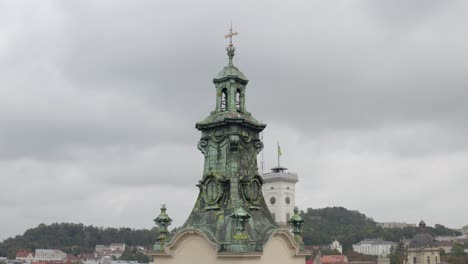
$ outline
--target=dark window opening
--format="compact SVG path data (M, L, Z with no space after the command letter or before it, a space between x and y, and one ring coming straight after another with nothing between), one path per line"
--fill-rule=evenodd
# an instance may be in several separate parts
M225 87L222 91L221 100L221 111L226 111L228 107L228 105L227 90Z
M236 98L235 96L236 106L237 110L241 110L241 90L239 89L237 89L236 94Z

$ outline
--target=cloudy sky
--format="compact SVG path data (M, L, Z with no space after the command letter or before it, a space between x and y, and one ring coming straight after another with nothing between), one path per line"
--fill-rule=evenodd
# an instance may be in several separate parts
M150 228L162 202L166 203L175 226L183 224L197 197L196 183L201 177L203 157L196 147L200 134L194 127L195 122L204 119L214 107L215 91L211 80L227 62L225 37L231 19L237 32L235 64L250 78L247 93L247 106L256 118L268 124L264 134L266 169L275 165L276 142L281 141L283 153L282 164L299 174L297 197L300 208L342 206L360 211L378 221L400 221L415 223L422 218L430 225L439 223L452 227L468 224L466 196L468 187L468 47L468 1L277 1L102 1L0 1L0 239L19 234L41 223L64 222L79 222L101 226Z

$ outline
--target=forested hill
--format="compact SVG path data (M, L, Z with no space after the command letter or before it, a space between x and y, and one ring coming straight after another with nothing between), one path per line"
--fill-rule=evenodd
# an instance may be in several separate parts
M151 246L155 242L157 235L157 228L151 230L143 229L117 228L106 228L91 226L86 226L82 224L62 223L56 223L49 225L41 224L35 228L29 229L22 235L17 236L13 238L9 238L0 243L0 256L6 256L14 258L17 251L22 249L31 250L38 248L49 248L60 249L68 253L76 255L83 253L93 253L96 244L100 244L107 245L111 243L125 243L129 245Z
M67 223L47 225L43 224L28 230L22 235L7 239L0 243L0 256L6 256L14 258L17 251L24 249L31 250L38 248L57 248L74 255L93 252L96 244L124 243L130 246L144 246L151 247L154 243L157 236L157 228L150 230L145 229L115 228L106 228ZM412 227L400 229L384 229L377 226L374 220L356 211L351 211L341 207L318 209L308 209L303 214L305 221L303 238L306 245L319 245L328 244L336 239L342 243L345 249L351 248L352 244L366 238L381 238L392 241L398 241L404 238L410 238L416 233L416 228ZM436 225L435 228L428 227L429 232L435 236L440 235L460 235L460 232L446 228L441 225Z
M322 245L331 243L335 239L341 242L345 250L352 248L352 244L360 241L366 238L380 238L386 240L398 242L402 239L411 238L416 234L416 227L396 228L386 229L379 227L373 219L357 211L351 211L341 207L330 207L319 209L307 209L302 215L305 221L303 236L304 241L306 245ZM461 235L461 232L447 228L442 225L437 224L433 227L427 227L428 232L434 236L442 236Z

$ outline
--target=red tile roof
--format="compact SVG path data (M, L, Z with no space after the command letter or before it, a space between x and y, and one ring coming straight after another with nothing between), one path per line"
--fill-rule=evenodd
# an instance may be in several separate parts
M32 264L49 264L49 262L45 261L36 261L32 262Z
M334 264L345 263L349 263L344 255L327 255L325 256L320 257L320 262L323 264Z
M26 258L31 252L24 250L20 251L19 250L16 254L16 257Z

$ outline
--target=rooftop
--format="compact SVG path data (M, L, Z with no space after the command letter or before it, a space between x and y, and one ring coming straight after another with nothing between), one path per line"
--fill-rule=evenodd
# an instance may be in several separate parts
M272 172L266 173L265 172L262 176L263 180L267 182L269 181L276 180L283 180L295 182L298 182L298 176L296 173L286 172L287 168L279 166L278 166L271 169Z
M420 234L416 234L411 240L409 244L409 247L412 248L418 248L435 247L437 244L437 242L430 234L426 233L418 233Z
M365 239L353 245L371 244L372 245L392 245L396 244L395 242L387 241L380 239Z
M327 255L325 256L321 256L320 258L320 262L323 263L344 263L348 261L344 255Z
M62 251L57 249L36 249L35 252L37 254L66 254Z

